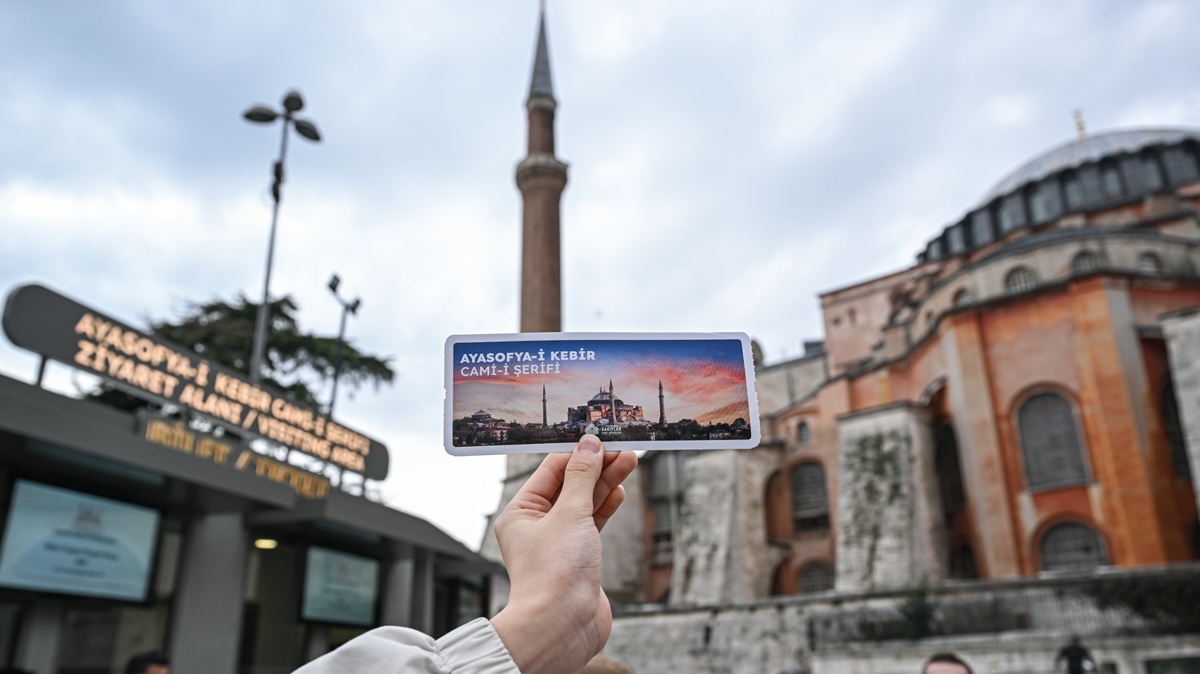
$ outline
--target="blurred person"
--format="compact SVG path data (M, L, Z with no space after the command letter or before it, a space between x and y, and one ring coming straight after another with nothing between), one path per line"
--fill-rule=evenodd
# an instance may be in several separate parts
M401 674L409 671L430 674L554 674L579 672L605 645L612 628L611 606L600 585L602 557L600 531L626 498L622 484L638 463L633 452L605 453L598 437L585 434L570 454L550 453L500 515L495 524L495 533L511 582L509 604L489 621L481 617L436 640L419 632L401 627L378 627L297 670L296 674Z
M1067 664L1067 670L1069 674L1082 674L1095 669L1096 664L1088 650L1081 645L1081 639L1077 636L1072 636L1069 644L1061 649L1055 659L1055 669L1059 669L1061 662L1065 660Z
M937 653L930 657L922 670L923 674L974 674L968 664L953 653Z
M161 652L157 651L148 651L133 655L128 661L125 670L125 674L169 674L169 658Z

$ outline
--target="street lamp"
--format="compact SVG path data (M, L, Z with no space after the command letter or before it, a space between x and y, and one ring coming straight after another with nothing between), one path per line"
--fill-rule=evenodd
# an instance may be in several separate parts
M332 417L334 405L336 401L338 383L343 359L344 337L347 321L347 315L356 314L361 305L361 298L356 298L352 301L347 301L338 294L338 288L340 284L340 277L334 273L327 286L343 308L335 354L335 369L331 396L327 411L328 416Z
M282 184L284 180L284 162L288 145L289 129L294 127L297 133L308 140L315 143L322 139L313 121L293 117L294 113L303 109L304 102L299 92L294 90L286 93L282 101L283 113L262 105L251 107L242 114L250 122L268 124L282 117L283 121L281 147L279 158L273 165L273 183L271 189L274 202L268 245L262 302L257 312L249 375L253 383L261 380L266 347L269 316L269 292L273 261L273 255Z

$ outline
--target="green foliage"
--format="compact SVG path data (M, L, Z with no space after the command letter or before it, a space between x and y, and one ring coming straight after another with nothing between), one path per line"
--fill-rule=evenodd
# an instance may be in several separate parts
M326 336L302 330L296 317L299 305L289 296L272 301L269 307L268 341L262 382L280 390L296 401L316 406L326 404L328 400L318 400L315 389L323 388L332 381L335 370L337 335ZM240 295L235 301L213 300L209 302L190 304L179 319L150 322L148 333L194 350L206 358L248 375L258 304ZM395 375L389 359L360 351L347 342L343 345L340 389L354 392L369 383L376 388L393 382ZM86 397L129 410L145 407L145 402L104 385Z
M1200 578L1200 574L1193 571L1166 575L1117 577L1113 578L1098 578L1085 588L1085 592L1090 595L1100 609L1124 608L1132 611L1155 623L1165 626L1179 628L1187 632L1200 632Z
M933 618L936 606L929 596L928 585L924 583L908 594L898 609L903 619L901 630L905 637L909 639L922 639L931 635L932 631Z

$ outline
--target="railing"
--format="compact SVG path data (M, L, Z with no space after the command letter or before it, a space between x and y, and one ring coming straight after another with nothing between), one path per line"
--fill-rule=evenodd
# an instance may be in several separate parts
M847 598L836 607L814 609L808 620L809 648L816 651L864 643L896 640L981 635L1036 633L1074 634L1085 638L1200 633L1200 565L1190 565L1147 570L1108 572L1078 576L1007 582L964 583L899 594L876 595L870 599Z

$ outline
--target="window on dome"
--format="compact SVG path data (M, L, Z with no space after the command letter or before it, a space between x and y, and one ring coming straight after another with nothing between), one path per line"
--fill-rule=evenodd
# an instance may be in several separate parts
M1037 278L1033 271L1027 267L1016 267L1005 276L1005 292L1010 295L1017 294L1029 291L1035 288L1037 284Z
M1162 274L1163 270L1161 259L1154 253L1143 253L1138 258L1138 271L1143 274L1152 275Z
M1108 166L1103 169L1103 185L1106 197L1110 199L1115 199L1123 196L1123 188L1121 178L1116 168L1112 166Z
M1000 225L1002 233L1007 233L1015 229L1023 226L1027 224L1024 199L1023 195L1020 192L1010 195L1004 199L1000 211Z
M1100 258L1094 253L1090 251L1082 251L1075 256L1071 263L1072 273L1079 275L1090 273L1099 269L1100 265Z
M1056 393L1047 392L1033 395L1021 405L1017 418L1028 488L1033 489L1087 484L1088 478L1083 452L1083 447L1071 404L1062 396Z
M1053 527L1043 536L1040 548L1042 566L1043 570L1050 571L1056 570L1089 569L1108 564L1108 556L1104 545L1098 534L1091 527L1078 523L1064 523Z
M1062 201L1057 181L1052 179L1041 182L1034 190L1030 203L1034 223L1044 223L1052 220L1062 214Z
M953 297L952 303L955 308L965 306L975 301L974 293L969 288L962 288L955 293Z
M948 229L945 237L948 244L949 254L957 254L962 252L966 249L965 234L963 225L959 224Z
M820 465L814 462L804 462L794 468L791 475L793 514L796 532L801 533L828 529L830 525L829 520L829 509L824 470Z
M1143 159L1143 178L1145 186L1149 191L1159 191L1163 189L1164 183L1161 169L1157 157L1152 153L1146 153Z
M807 594L832 590L834 586L835 572L830 566L822 563L813 563L808 565L800 572L800 594Z
M1073 211L1082 209L1084 205L1083 191L1080 178L1074 174L1070 174L1065 178L1063 183L1067 209Z
M1091 208L1103 204L1106 200L1103 188L1100 167L1094 164L1080 168L1077 172L1083 194L1084 208Z
M974 213L971 217L971 223L973 238L976 246L981 246L992 242L994 239L991 214L987 208L982 208Z
M1162 155L1168 179L1173 185L1193 181L1200 177L1200 172L1195 155L1185 147L1176 147L1165 150Z

